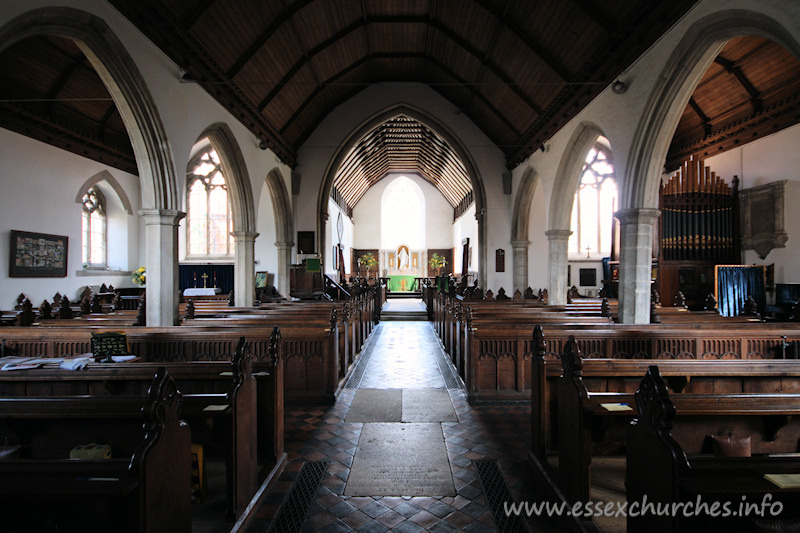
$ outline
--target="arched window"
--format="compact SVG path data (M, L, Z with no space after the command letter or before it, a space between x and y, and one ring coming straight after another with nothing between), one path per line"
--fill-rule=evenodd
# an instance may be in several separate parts
M82 197L82 263L87 266L98 267L106 267L107 263L106 252L106 222L105 199L98 189L91 186Z
M574 199L572 214L571 235L569 241L569 251L571 256L592 257L605 257L610 255L611 248L613 215L618 209L618 196L613 164L610 151L603 143L598 143L588 152L582 172L580 183Z
M233 255L233 248L231 236L232 228L232 220L226 183L216 151L209 147L198 155L188 175L187 188L187 256L210 256L221 257Z
M390 183L384 191L381 202L382 211L381 230L381 248L386 249L397 249L398 246L405 245L413 249L421 249L425 247L425 199L422 191L419 186L406 176L399 176Z

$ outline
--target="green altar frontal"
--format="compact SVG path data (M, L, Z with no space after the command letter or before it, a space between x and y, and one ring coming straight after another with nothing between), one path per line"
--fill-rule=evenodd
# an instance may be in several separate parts
M415 276L397 275L389 276L387 288L392 292L409 292L415 290Z

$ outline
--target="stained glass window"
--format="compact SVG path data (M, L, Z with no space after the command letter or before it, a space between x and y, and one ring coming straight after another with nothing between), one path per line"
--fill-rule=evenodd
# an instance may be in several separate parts
M569 251L571 256L594 257L604 257L609 256L611 249L613 213L618 210L618 195L613 165L610 152L603 144L599 143L588 152L582 172L581 179L573 204L571 229L572 233L569 240Z
M100 267L105 267L107 263L106 254L106 226L105 199L100 191L92 187L82 197L83 206L82 211L82 263L87 266Z
M188 256L229 256L233 254L232 231L232 220L226 183L216 151L210 148L197 157L195 164L188 174L187 245Z

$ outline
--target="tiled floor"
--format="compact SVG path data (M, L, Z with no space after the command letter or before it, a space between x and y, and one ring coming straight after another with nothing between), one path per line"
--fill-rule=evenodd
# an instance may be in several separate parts
M334 407L287 407L285 418L286 444L289 462L274 491L269 496L248 529L248 533L266 531L305 461L328 460L330 464L308 510L302 531L314 532L359 531L369 532L394 531L424 531L439 532L462 531L496 531L472 460L486 458L498 460L506 480L516 500L531 499L532 476L526 463L530 422L529 405L470 407L461 389L448 389L459 421L441 423L457 493L456 497L348 497L343 495L363 424L343 422L357 389L343 389ZM445 383L435 357L444 357L429 322L383 322L375 331L364 354L368 364L360 384L361 388L445 388Z

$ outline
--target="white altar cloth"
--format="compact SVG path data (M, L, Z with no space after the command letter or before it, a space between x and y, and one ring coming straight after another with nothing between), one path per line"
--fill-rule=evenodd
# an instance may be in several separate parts
M221 292L221 289L217 287L218 288L190 288L184 289L183 293L184 297L193 296L210 296L222 293Z

